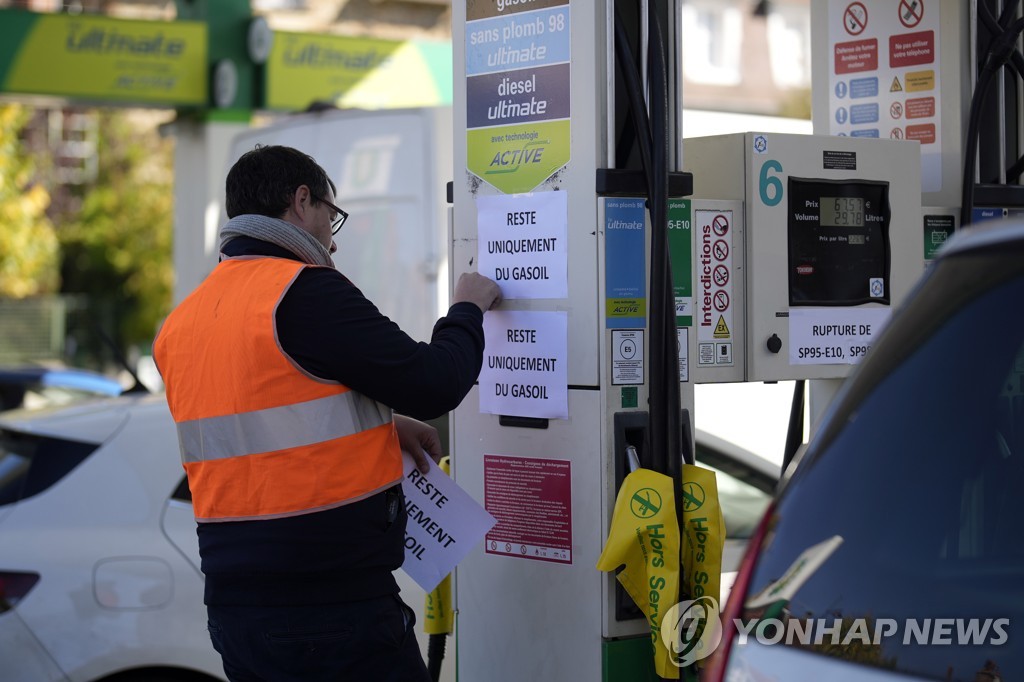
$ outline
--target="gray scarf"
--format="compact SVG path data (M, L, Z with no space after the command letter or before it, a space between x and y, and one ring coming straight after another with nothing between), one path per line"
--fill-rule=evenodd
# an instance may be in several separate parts
M296 255L305 263L335 268L335 265L328 250L308 232L284 220L255 214L243 214L230 219L220 231L220 248L222 252L227 242L236 237L242 236L255 238L284 248Z

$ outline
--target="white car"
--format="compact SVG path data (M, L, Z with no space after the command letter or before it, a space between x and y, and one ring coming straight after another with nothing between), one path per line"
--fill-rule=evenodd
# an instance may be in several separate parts
M726 529L726 540L723 547L720 603L726 602L749 539L756 530L764 513L771 503L780 474L780 466L713 434L696 429L696 464L716 471L716 481Z
M206 627L203 585L191 498L180 462L175 429L163 396L125 396L60 408L8 412L0 416L0 678L5 682L97 682L117 674L116 682L198 682L224 679L219 655L212 648ZM769 502L779 468L729 443L698 430L697 462L716 468L727 527L736 531L737 539L728 541L724 563L727 572ZM404 573L398 573L403 598L422 620L424 593ZM454 653L442 665L442 679L451 679ZM417 624L417 635L426 658L427 638Z
M3 679L18 682L58 680L95 681L119 672L129 673L117 681L224 680L220 658L211 646L207 630L195 524L177 448L177 436L163 397L117 398L50 410L7 412L0 422L0 656ZM181 670L195 675L181 678Z

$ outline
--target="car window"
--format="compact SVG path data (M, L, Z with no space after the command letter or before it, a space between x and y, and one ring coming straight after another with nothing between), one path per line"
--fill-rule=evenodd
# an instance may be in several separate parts
M117 381L106 376L85 370L69 369L14 368L8 369L0 368L0 411L19 408L32 409L66 405L85 400L119 395L123 390Z
M51 386L37 385L26 389L22 401L21 407L32 410L50 407L70 405L76 402L97 398L97 393L60 386Z
M192 502L192 496L187 477L184 475L171 495L171 499L174 500L191 504Z
M1024 283L1020 275L986 290L973 300L957 299L924 338L899 348L900 361L885 370L855 403L831 416L835 432L798 472L781 497L748 594L748 616L763 616L764 597L773 587L786 596L773 606L786 622L805 623L814 618L840 624L840 638L847 638L858 618L869 628L868 642L858 636L853 646L834 646L830 636L807 643L797 635L782 642L833 656L934 679L972 681L980 670L997 671L1002 680L1024 679L1024 559L1024 542L1018 526L1024 518L1024 315L1020 314ZM833 543L821 566L793 580L794 568L822 543ZM973 279L961 278L949 298L961 297ZM897 631L883 637L876 633L888 630L891 619Z
M696 455L697 464L715 472L720 504L723 513L727 539L749 539L756 528L773 497L776 479L698 441Z
M771 501L771 494L734 475L725 472L707 463L698 461L699 465L715 472L720 504L725 522L726 534L727 539L749 539L756 528Z
M4 430L0 430L0 506L11 504L36 495L54 485L97 449L98 445Z

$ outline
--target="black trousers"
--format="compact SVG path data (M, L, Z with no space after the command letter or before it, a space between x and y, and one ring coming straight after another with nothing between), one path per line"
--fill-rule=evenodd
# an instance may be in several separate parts
M339 604L286 607L208 607L208 626L214 648L221 654L226 675L231 682L334 682L341 681L430 682L429 676L414 634L415 614L396 594Z

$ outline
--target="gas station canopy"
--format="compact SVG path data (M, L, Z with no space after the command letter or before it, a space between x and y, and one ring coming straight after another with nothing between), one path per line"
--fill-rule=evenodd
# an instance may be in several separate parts
M262 22L243 13L227 23L222 15L211 21L189 20L168 22L127 20L91 15L41 14L18 10L0 10L0 94L36 95L138 106L165 106L204 109L302 111L315 103L350 108L385 108L450 105L452 98L452 50L449 42L418 40L401 41L319 34L268 32L270 53L259 55L246 35L247 29Z

